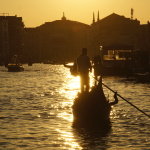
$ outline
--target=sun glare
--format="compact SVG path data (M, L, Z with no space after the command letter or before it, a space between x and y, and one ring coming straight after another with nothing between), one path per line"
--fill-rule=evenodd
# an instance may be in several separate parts
M79 92L80 86L80 80L79 76L75 77L70 74L70 72L67 73L65 79L66 77L64 85L61 90L60 92L66 97L66 98L71 100L75 98L76 94Z
M72 132L70 132L64 131L60 129L56 129L56 131L60 133L61 137L60 135L60 140L63 140L65 145L63 148L66 149L67 148L68 150L68 146L70 150L73 149L71 150L76 149L81 149L80 145L76 142L74 136Z

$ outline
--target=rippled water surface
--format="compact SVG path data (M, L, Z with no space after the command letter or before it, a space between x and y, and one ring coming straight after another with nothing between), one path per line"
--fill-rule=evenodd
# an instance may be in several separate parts
M87 131L83 129L77 129L72 127L73 116L72 115L72 105L75 97L79 90L79 77L75 77L71 76L69 70L61 65L33 64L33 66L24 65L25 71L23 72L7 72L6 68L0 66L0 128L1 126L0 135L0 149L26 149L55 150L53 149L62 150L78 150L82 149L97 150L119 150L123 149L140 150L150 150L150 119L124 101L119 98L119 103L113 107L111 114L112 128L106 132L102 132L98 129L93 131ZM124 78L118 77L104 77L103 82L115 90L121 95L144 111L145 112L150 115L150 84L143 84L126 81ZM113 98L113 94L104 87L105 94L111 101ZM91 81L92 86L93 81Z

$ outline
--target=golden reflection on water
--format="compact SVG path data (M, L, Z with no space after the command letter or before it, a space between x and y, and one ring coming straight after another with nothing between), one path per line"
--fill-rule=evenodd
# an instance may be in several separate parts
M64 129L56 128L56 130L60 135L59 140L65 141L63 143L63 149L71 149L69 150L78 149L82 149L79 144L75 141L75 138L73 134L72 130L70 130L72 125L73 120L72 109L73 102L76 96L80 89L80 80L79 76L72 76L68 68L62 68L64 73L64 82L62 86L59 90L59 94L60 94L64 97L62 103L61 102L61 107L65 109L63 111L59 113L57 117L58 117L68 122L66 125L67 127L68 125L67 132L65 127Z
M80 79L77 75L77 77L70 77L70 80L66 81L68 82L66 85L65 89L67 89L66 94L68 95L66 95L69 99L73 99L79 90L80 86Z
M72 132L68 132L58 129L56 131L61 134L60 140L63 140L64 141L64 145L65 145L67 146L62 148L67 149L68 149L72 150L77 149L79 150L83 148L75 141L75 138Z
M67 122L72 122L73 120L73 115L71 114L66 113L68 112L63 112L59 114L58 117L63 118L63 119L69 121Z
M69 69L65 70L66 69L62 70L65 72L64 79L64 83L62 87L59 92L61 95L62 93L64 97L65 96L67 99L72 100L73 100L79 90L80 86L80 80L79 76L72 76L70 73Z
M2 85L1 100L2 107L1 111L1 121L2 135L1 144L3 144L3 149L15 149L19 148L32 149L37 146L41 150L43 145L47 150L50 145L55 149L68 149L72 150L77 149L89 149L90 145L94 150L96 146L103 147L100 149L110 149L116 147L119 149L126 149L132 146L135 149L145 149L148 145L149 133L148 135L149 124L148 120L141 115L135 110L123 101L119 100L119 103L113 109L111 113L111 118L113 122L113 132L109 134L109 137L105 136L102 140L96 134L96 138L92 136L89 138L90 133L80 132L75 130L71 127L73 118L72 111L72 106L74 99L80 88L80 79L71 75L68 68L61 67L57 66L55 74L51 73L52 69L50 69L49 74L45 75L45 71L26 71L20 74L1 72ZM121 95L125 95L125 97L133 98L133 103L138 104L139 107L149 110L149 92L149 85L127 84L118 82L118 79L110 78L104 79L104 82L114 89L118 89ZM105 95L111 97L112 93L108 91ZM91 86L93 85L91 76ZM11 82L14 81L18 81L19 78L19 82ZM23 126L25 130L21 130ZM59 76L57 79L57 72Z

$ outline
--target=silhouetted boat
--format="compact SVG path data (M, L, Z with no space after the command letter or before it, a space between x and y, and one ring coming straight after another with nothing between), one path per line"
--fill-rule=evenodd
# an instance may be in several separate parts
M64 64L65 67L70 68L70 71L71 75L76 76L80 75L79 74L77 69L77 65L75 61L72 65L66 64Z
M95 85L90 92L79 93L77 96L77 98L75 98L73 106L73 113L74 121L73 125L79 127L77 126L86 127L101 127L106 128L111 127L110 117L111 107L113 105L117 104L118 102L117 96L115 96L115 101L113 102L109 102L106 98L103 91L102 84L100 81L99 83L96 87Z
M24 71L24 69L22 65L20 64L9 64L7 65L8 71L9 72L17 72Z

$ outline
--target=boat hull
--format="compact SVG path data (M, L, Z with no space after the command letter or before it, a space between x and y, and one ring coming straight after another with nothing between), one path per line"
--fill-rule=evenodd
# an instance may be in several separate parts
M18 64L8 64L7 69L8 67L8 72L19 72L24 71L24 69L22 65Z
M105 96L101 87L100 86L96 86L89 92L82 93L78 94L77 98L75 98L74 103L72 109L73 109L74 125L76 126L80 126L87 127L85 126L92 127L98 126L105 127L111 126L110 118L111 106L105 97Z

